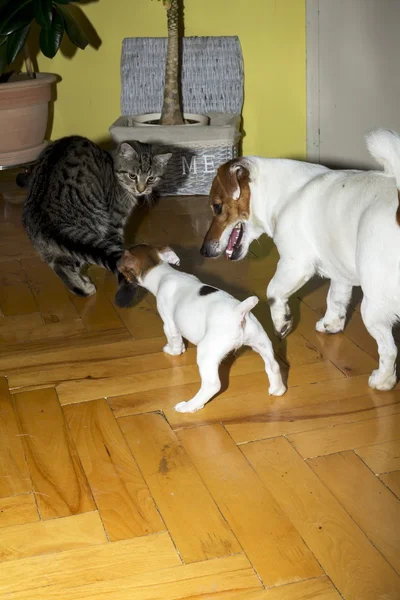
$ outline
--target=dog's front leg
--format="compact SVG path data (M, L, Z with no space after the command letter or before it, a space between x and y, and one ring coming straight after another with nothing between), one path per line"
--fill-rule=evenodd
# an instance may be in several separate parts
M316 331L323 333L336 333L343 331L344 327L348 305L350 301L352 292L352 286L346 283L334 281L331 282L327 298L327 309L324 317L317 322L316 327Z
M281 260L278 263L277 269L267 288L267 297L271 312L272 319L277 336L283 338L289 333L292 327L293 321L288 302L289 297L304 285L314 274L315 270L312 265L303 265L292 260Z
M164 346L163 351L168 354L173 355L179 355L185 352L186 349L181 335L175 325L172 321L168 320L168 322L164 321L164 332L166 336L168 343Z

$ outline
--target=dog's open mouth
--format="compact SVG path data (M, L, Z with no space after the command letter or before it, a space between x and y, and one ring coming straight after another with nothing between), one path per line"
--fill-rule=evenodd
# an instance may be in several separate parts
M225 251L226 257L231 260L234 260L236 256L240 250L240 246L243 235L244 230L243 223L239 222L233 229L230 235L229 239L228 244Z

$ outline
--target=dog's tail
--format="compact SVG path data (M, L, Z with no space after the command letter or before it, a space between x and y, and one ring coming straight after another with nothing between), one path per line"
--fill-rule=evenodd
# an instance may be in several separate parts
M236 311L239 316L241 325L245 323L244 322L245 318L250 311L258 304L259 300L256 296L251 296L242 302L236 307Z
M397 223L400 225L400 135L392 130L379 129L366 134L366 142L367 148L372 156L383 168L385 173L390 176L395 178L398 191L398 206L396 214Z

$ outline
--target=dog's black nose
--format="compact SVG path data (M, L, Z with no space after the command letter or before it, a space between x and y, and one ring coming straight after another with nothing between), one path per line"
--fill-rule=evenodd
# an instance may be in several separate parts
M203 255L205 257L209 257L208 249L206 244L203 244L200 250L201 255Z

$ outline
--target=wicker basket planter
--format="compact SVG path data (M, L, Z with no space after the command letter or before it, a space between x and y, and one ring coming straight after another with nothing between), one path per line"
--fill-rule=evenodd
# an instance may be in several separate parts
M243 61L238 37L203 37L199 38L183 38L182 43L182 101L184 113L202 114L209 118L209 125L190 125L176 126L142 125L142 116L161 111L166 46L166 38L128 38L124 40L121 64L122 91L121 96L122 115L109 129L114 142L134 140L153 143L163 151L170 151L174 155L169 163L163 187L160 192L173 195L208 194L213 179L219 165L238 155L238 147L241 137L240 129L243 98Z
M197 125L192 127L184 125L168 127L154 125L145 127L136 124L134 117L120 117L110 129L111 135L116 142L135 140L152 143L163 152L173 152L160 193L174 195L208 194L213 179L219 165L237 156L237 145L240 139L239 127L240 123L240 116L217 113L211 113L207 115L211 121L209 125Z

